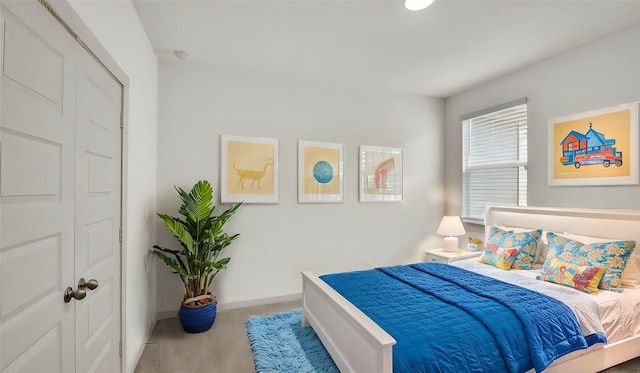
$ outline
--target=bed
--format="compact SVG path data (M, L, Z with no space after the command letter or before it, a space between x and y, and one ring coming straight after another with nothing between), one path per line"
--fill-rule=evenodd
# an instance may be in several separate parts
M342 372L393 373L393 349L397 341L369 317L319 277L309 272L303 272L303 306L302 321L305 326L311 325ZM596 372L636 357L640 356L640 290L625 288L623 292L601 291L596 295L591 295L599 307L598 311L608 342L607 344L597 343L588 348L572 352L554 361L544 372L578 371L583 372ZM495 207L487 207L485 219L487 232L493 226L540 229L544 232L568 232L572 234L609 239L629 239L640 243L640 211L580 209L533 207ZM535 269L531 271L503 271L508 272L522 272L523 277L540 275ZM473 260L460 262L461 267L479 265ZM635 249L631 256L640 255L640 249ZM562 287L554 284L547 284L551 286Z

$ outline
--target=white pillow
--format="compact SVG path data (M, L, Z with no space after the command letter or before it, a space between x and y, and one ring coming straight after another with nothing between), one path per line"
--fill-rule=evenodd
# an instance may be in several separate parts
M540 254L537 258L536 263L540 264L544 264L546 260L548 253L548 246L547 235L548 231L543 230L541 239L540 240L540 251L539 249Z
M587 245L594 243L599 243L613 241L626 241L621 239L601 238L586 236L579 235L568 232L563 232L561 233L557 232L553 232L556 234L563 237L576 241L580 242Z
M640 289L640 255L631 254L625 268L621 275L621 287L626 288Z

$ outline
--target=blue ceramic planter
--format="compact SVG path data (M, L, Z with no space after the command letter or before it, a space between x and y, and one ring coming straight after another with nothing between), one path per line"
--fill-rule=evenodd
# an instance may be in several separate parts
M217 308L217 302L212 302L204 306L192 307L181 305L179 317L184 330L189 333L200 333L209 330L213 324L216 316Z

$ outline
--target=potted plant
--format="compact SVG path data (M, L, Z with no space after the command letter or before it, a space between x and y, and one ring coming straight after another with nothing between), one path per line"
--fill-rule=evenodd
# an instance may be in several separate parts
M188 194L179 187L175 187L182 201L179 212L184 218L178 218L160 213L156 214L161 218L168 229L179 241L181 249L175 250L154 245L152 253L164 261L181 279L185 287L185 293L180 309L180 321L185 331L192 333L202 332L210 329L215 319L217 307L216 299L209 289L215 276L231 261L229 257L219 258L221 251L232 243L240 234L230 236L223 231L223 226L236 211L242 203L237 203L218 216L213 215L215 207L213 203L213 189L208 181L203 180L197 182Z

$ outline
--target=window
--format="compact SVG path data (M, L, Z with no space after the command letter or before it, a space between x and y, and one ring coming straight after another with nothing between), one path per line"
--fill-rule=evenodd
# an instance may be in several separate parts
M463 205L462 218L467 221L483 222L485 207L489 205L504 205L527 206L527 109L526 98L478 112L462 116L463 132Z

